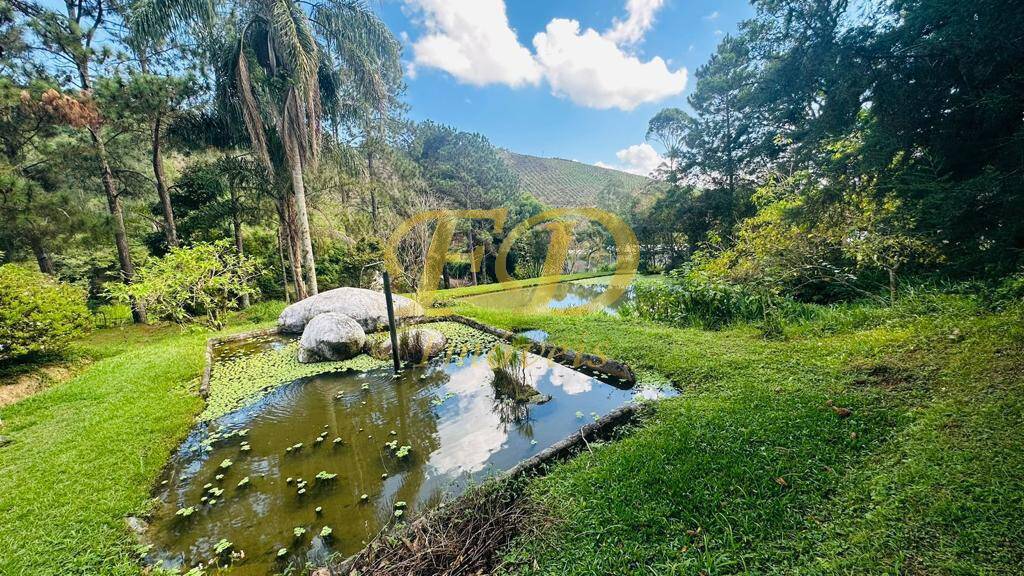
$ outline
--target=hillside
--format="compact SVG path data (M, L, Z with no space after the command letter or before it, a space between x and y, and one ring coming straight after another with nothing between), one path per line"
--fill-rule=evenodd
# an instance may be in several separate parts
M503 150L501 154L512 169L518 174L523 190L530 193L546 205L553 207L582 207L587 206L608 207L619 203L616 199L626 196L631 197L651 194L660 183L646 177L574 161L557 158L544 158L514 153Z

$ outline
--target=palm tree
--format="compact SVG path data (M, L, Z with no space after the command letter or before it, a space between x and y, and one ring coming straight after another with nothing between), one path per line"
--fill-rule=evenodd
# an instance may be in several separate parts
M293 196L299 244L306 289L314 295L318 290L307 206L304 170L317 164L323 140L324 121L339 122L354 115L379 113L393 107L401 81L400 46L385 24L362 2L355 0L324 0L311 2L290 0L241 0L221 23L215 65L218 78L218 101L243 122L253 152L274 177L288 182ZM202 0L144 0L135 6L135 29L154 38L169 33L172 23L212 22L214 11ZM233 30L224 41L223 29Z

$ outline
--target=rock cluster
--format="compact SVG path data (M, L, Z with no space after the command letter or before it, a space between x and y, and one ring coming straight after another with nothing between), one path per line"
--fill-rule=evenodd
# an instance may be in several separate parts
M323 292L288 306L279 316L278 325L282 333L301 333L299 359L303 363L344 360L354 357L363 351L367 341L366 333L386 329L388 325L386 302L383 293L359 288L344 287ZM393 301L396 318L400 323L423 315L423 308L413 300L395 295ZM441 346L443 350L443 334Z

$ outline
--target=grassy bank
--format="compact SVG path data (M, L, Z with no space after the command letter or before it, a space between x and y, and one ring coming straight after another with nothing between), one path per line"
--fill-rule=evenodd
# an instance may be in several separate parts
M601 315L523 314L458 305L454 311L509 330L542 329L559 345L605 354L672 381L685 393L658 405L653 416L617 442L598 445L529 485L526 492L551 521L537 539L520 540L503 552L509 572L533 574L695 574L761 573L796 574L1018 574L1024 562L1024 376L1024 319L1019 308L991 314L967 298L936 295L906 300L894 309L866 306L820 309L786 328L786 340L764 340L754 326L740 325L717 331L686 329ZM0 450L0 574L137 574L139 570L124 516L144 511L153 479L203 407L195 392L208 332L167 327L122 327L93 333L75 352L90 363L73 379L1 410L2 433L15 441ZM281 306L271 304L233 321L225 333L268 325Z
M599 351L671 378L686 394L662 404L653 418L622 441L595 448L533 483L527 493L547 509L554 521L542 538L521 542L506 552L510 571L533 574L654 574L791 573L1017 574L1024 562L1024 452L1019 449L1024 439L1024 332L1019 311L990 315L965 299L942 297L889 309L854 307L821 311L815 318L789 328L789 340L769 343L745 325L713 333L596 316L523 315L464 307L459 312L511 329L543 328L558 344Z
M71 380L0 410L4 434L14 442L0 450L0 537L0 575L138 574L139 570L132 541L125 527L125 515L144 511L151 485L171 453L192 424L203 403L195 394L202 366L205 340L213 334L199 329L183 331L175 326L129 326L98 331L77 346L75 354L92 362ZM248 330L275 317L279 306L270 303L235 319L225 333Z

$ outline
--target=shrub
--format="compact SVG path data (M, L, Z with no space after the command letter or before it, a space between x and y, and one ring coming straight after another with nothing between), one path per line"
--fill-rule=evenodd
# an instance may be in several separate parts
M63 351L71 341L81 335L90 324L90 315L87 307L85 291L75 286L60 282L47 275L11 264L0 266L0 363L27 355L57 353Z
M225 312L238 308L243 295L255 296L258 292L253 281L257 274L255 261L238 254L227 240L213 243L198 243L188 247L176 248L163 257L152 259L139 268L136 280L130 285L116 284L108 289L110 296L119 301L126 302L135 299L142 303L152 315L181 324L199 321L216 328L222 327L222 317Z
M619 310L623 316L707 329L717 329L735 322L746 321L750 322L763 321L772 301L767 294L745 287L707 279L697 275L687 275L662 283L638 282L633 286L633 299Z

